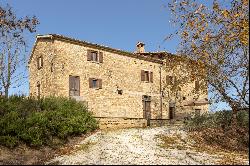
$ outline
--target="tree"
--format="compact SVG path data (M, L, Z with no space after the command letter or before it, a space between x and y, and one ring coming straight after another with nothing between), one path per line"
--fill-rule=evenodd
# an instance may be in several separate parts
M25 32L27 31L31 33L35 32L35 28L39 23L38 19L35 16L31 17L17 18L11 7L8 4L6 7L0 6L0 91L4 91L5 96L9 96L9 88L13 85L18 85L23 77L22 73L17 71L20 67L25 66L26 60L26 55L22 52L26 49L27 45L25 38Z
M203 4L196 0L186 0L178 1L174 0L168 4L169 7L173 16L172 21L177 27L175 34L179 34L181 41L178 53L182 56L197 62L204 70L193 70L192 75L197 78L204 79L209 84L209 89L215 92L215 100L226 102L232 109L233 114L232 119L232 125L234 126L236 122L236 114L238 110L244 107L249 107L249 45L249 13L248 0L213 0L211 4Z

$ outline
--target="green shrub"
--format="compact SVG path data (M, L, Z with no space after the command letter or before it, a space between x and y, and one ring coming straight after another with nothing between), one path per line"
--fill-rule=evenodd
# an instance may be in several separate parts
M69 137L80 134L88 132L95 130L98 126L97 122L87 110L87 108L84 104L71 99L60 97L51 97L43 98L39 100L32 98L26 98L22 96L12 96L9 98L0 98L0 128L3 130L0 130L0 144L6 146L13 147L19 144L17 143L23 142L31 146L37 146L46 145L53 146L54 142L65 142Z
M8 136L0 136L0 139L1 145L5 145L4 146L12 148L16 146L17 144L18 146L18 138L17 137L6 135Z

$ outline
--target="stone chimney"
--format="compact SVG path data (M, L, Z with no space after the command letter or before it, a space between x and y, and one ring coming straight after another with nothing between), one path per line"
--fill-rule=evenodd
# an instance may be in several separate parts
M144 46L145 44L141 42L138 42L136 45L137 48L136 53L144 53L145 51Z

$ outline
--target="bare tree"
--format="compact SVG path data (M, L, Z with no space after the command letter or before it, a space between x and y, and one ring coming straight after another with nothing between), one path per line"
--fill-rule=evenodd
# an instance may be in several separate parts
M7 96L9 95L9 88L12 86L16 86L20 85L20 80L24 77L23 72L18 71L19 67L25 68L27 60L24 52L27 46L25 38L25 33L26 31L31 33L35 32L36 27L39 23L36 17L34 16L31 18L27 16L24 18L17 18L11 7L8 4L6 7L0 6L0 91L4 91L4 95Z
M178 51L179 54L188 58L196 61L204 70L193 71L193 75L198 78L204 79L208 82L210 89L214 92L216 100L226 102L231 107L233 112L232 125L236 123L236 112L243 107L249 107L249 45L249 13L248 0L220 0L222 1L213 0L211 5L199 3L197 0L186 0L178 1L174 0L169 4L173 17L172 22L178 27L175 33L180 35L181 39L180 47Z

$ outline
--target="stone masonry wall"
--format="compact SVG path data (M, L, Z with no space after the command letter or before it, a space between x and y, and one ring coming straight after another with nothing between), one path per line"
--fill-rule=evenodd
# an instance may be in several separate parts
M58 66L63 65L65 67L61 70L57 70L57 74L60 79L56 79L55 83L60 89L56 95L68 96L69 92L69 75L78 76L80 77L80 94L88 103L89 110L93 112L96 117L110 117L143 118L142 103L142 96L147 95L151 96L152 103L151 104L152 118L156 118L159 113L159 104L160 100L159 95L159 64L125 56L109 52L102 51L103 53L103 63L87 61L87 50L90 49L95 50L95 49L57 40L54 42L56 49ZM141 70L153 71L153 83L147 83L141 82ZM89 88L88 78L95 78L102 79L102 89L95 89ZM123 94L119 95L116 88L123 89Z
M37 96L37 87L36 87L38 80L41 84L41 96L47 96L52 95L69 97L69 76L80 76L80 95L82 99L86 101L89 109L93 113L95 117L116 118L121 119L121 124L127 118L143 118L143 109L142 96L145 95L151 96L151 119L159 119L161 114L160 109L160 69L162 74L162 82L163 84L167 73L161 68L161 64L127 56L103 50L99 50L79 44L73 43L67 41L46 39L38 39L29 65L30 79L30 95ZM89 49L103 52L103 63L87 61L87 50ZM146 83L141 81L141 70L145 70L153 72L153 83ZM93 78L102 79L102 89L97 89L89 88L89 78ZM163 99L162 118L165 119L169 119L169 100L164 97ZM43 68L39 70L37 68L37 58L42 55L43 57ZM188 88L183 89L184 92L193 88L194 85L188 85ZM116 92L118 88L123 90L123 94L121 95ZM192 110L194 108L184 108L188 111ZM207 109L205 106L204 108L205 112Z

